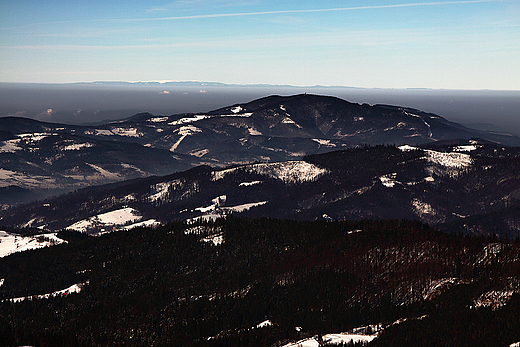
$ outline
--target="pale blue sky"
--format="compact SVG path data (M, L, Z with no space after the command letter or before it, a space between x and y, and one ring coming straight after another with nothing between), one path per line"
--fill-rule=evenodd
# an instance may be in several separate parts
M0 2L0 82L56 83L86 81L113 81L192 80L244 84L336 85L373 88L505 89L520 90L520 1L505 0L457 1L388 0L346 1L333 0L311 1L211 0L145 1L52 1L6 0Z

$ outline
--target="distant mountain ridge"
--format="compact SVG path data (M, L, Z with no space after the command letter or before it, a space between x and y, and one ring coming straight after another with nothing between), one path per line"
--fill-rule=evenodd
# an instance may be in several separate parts
M83 126L41 122L25 118L13 117L0 117L0 161L3 171L0 187L15 186L19 188L47 192L51 189L68 190L86 186L185 170L198 165L207 165L219 167L257 162L271 162L301 159L303 156L359 146L385 144L412 145L456 138L466 139L477 138L506 145L520 145L520 138L471 129L449 121L437 115L403 107L382 105L355 104L335 97L306 94L289 96L269 96L246 103L233 105L205 113L164 116L141 113L120 121L97 125ZM16 202L16 197L11 197L11 201L2 200L8 203Z
M508 236L514 238L520 235L520 181L517 176L520 165L520 148L505 147L475 140L459 140L426 144L416 147L405 145L400 147L388 146L363 147L306 156L302 160L268 163L258 163L222 168L203 166L161 177L152 177L88 188L56 198L23 205L0 212L0 226L53 231L68 228L92 234L141 225L152 225L173 220L212 220L232 214L250 217L265 217L307 220L414 219L432 224L446 231L476 234Z

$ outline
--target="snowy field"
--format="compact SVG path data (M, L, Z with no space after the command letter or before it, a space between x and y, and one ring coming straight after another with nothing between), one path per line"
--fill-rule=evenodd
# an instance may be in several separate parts
M20 252L29 250L42 248L63 243L67 242L61 239L56 236L56 233L41 234L33 236L22 236L15 234L8 233L4 231L0 231L0 257L4 257L16 252Z

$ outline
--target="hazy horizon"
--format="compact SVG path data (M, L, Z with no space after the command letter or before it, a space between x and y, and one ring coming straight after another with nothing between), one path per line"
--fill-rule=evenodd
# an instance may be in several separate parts
M509 133L520 136L520 118L517 113L520 108L520 91L406 89L381 89L333 87L259 86L200 85L184 81L185 85L171 84L121 84L117 83L43 84L0 83L0 116L21 116L47 122L74 124L86 124L127 118L141 112L149 112L156 115L205 112L239 103L245 103L255 99L271 95L290 95L306 93L335 96L354 103L387 104L414 108L439 115L449 120L476 129Z

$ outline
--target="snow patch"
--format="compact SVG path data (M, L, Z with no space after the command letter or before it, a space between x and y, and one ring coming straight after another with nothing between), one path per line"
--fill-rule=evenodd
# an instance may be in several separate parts
M215 181L222 179L229 174L235 171L240 170L251 173L254 173L281 180L286 183L299 183L311 181L328 172L326 169L323 169L304 161L286 161L288 162L266 163L252 164L236 168L221 170L212 172L212 180Z
M118 127L116 128L112 128L112 132L117 135L121 136L132 137L141 137L145 135L141 132L140 132L135 128L124 128Z
M3 143L0 147L0 153L15 153L15 152L23 149L23 148L18 146L21 140L19 139L11 139L13 140L9 140L3 141Z
M14 303L21 302L25 300L42 299L46 299L63 296L66 296L73 293L79 293L82 291L83 287L89 284L89 280L85 282L75 284L65 289L46 294L40 295L35 295L23 297L8 299L10 301Z
M248 131L251 136L259 136L263 135L263 134L255 129L251 128L248 128Z
M395 179L397 175L397 173L391 173L393 174L389 174L379 177L379 178L382 184L386 187L391 188L395 186L397 184L402 184L396 180Z
M232 112L236 114L237 113L241 112L244 109L240 106L238 106L233 108L232 107L231 112Z
M87 143L79 143L68 145L62 148L64 151L79 150L83 148L90 148L95 146L94 144L86 142Z
M115 134L110 131L111 130L101 129L96 129L92 130L88 130L84 131L84 134L88 135L103 136L112 136Z
M262 328L270 326L274 325L273 324L270 320L265 320L267 321L262 322L255 326L257 327L254 328Z
M464 145L458 146L454 148L453 147L453 151L458 152L468 152L473 151L481 147L474 144L471 145Z
M182 141L188 136L190 136L196 133L200 133L203 131L202 130L196 127L191 125L186 125L188 126L183 126L173 132L177 132L181 137L176 143L171 146L170 151L174 152Z
M241 186L250 186L262 183L262 181L252 181L250 182L242 182L238 185Z
M139 227L154 227L162 225L162 223L154 219L150 219L148 220L136 223L126 226L121 229L125 230L128 230Z
M172 186L176 185L177 181L179 183L181 182L178 180L176 181L166 182L162 182L158 183L151 187L153 193L148 197L149 201L154 202L161 200L165 200L168 197L169 187Z
M212 200L212 204L206 207L199 207L194 209L194 211L198 211L204 213L214 210L226 201L227 197L226 195L222 195L213 199Z
M212 235L201 239L201 242L213 243L215 246L222 245L220 244L224 243L224 237L223 233L219 233L219 234Z
M331 142L330 140L326 139L311 139L321 145L329 147L336 147L336 144L332 143Z
M90 229L95 228L105 228L111 226L115 229L117 229L117 226L121 226L131 222L139 221L142 217L137 210L129 207L120 209L93 216L75 223L65 229L70 229L85 233Z
M195 156L199 158L200 158L207 154L211 150L207 149L203 149L201 150L200 150L188 153L191 154L189 155Z
M203 115L195 115L192 117L187 117L181 118L171 122L167 124L173 126L195 122L199 121L203 119L210 118L209 116Z
M29 133L25 134L21 134L15 135L27 142L38 142L43 139L49 136L55 136L59 134L51 133Z
M431 129L431 125L427 122L420 116L415 114L404 111L404 114L421 119L428 128L428 137L430 138L434 137L433 136Z
M222 207L220 208L224 211L236 212L238 213L246 211L254 207L260 206L265 204L269 201L260 201L262 202L248 203L240 205L226 207Z
M344 343L367 343L372 341L378 336L377 334L371 335L354 334L340 333L335 334L328 334L321 336L316 336L298 341L293 343L286 344L280 347L318 347L324 344L332 345L336 345Z
M416 148L405 144L404 146L397 147L402 151L422 150L425 154L424 160L425 158L430 164L428 169L431 173L435 173L441 175L445 174L456 175L462 170L472 165L473 161L470 155L468 154L456 152L440 152L432 150Z
M20 252L29 250L42 248L59 244L64 243L68 242L57 237L57 233L42 234L31 236L23 236L15 234L8 233L4 231L0 231L0 258L4 257L16 252Z
M282 121L281 123L284 124L293 124L297 127L301 129L302 128L304 128L295 122L289 117L285 117Z
M432 206L429 204L421 201L417 199L413 199L412 204L412 206L417 214L420 216L429 215L435 215L436 213Z
M147 120L148 122L155 123L159 123L168 121L169 117L153 117L155 118L151 118Z

